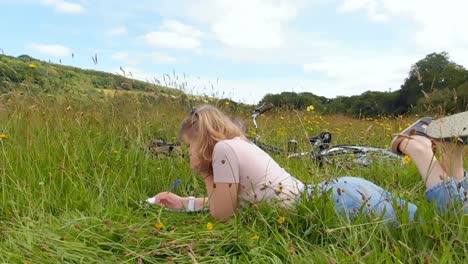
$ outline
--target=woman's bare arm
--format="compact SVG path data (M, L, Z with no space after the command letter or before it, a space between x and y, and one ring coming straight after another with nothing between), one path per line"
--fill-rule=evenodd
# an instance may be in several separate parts
M218 220L226 220L233 216L238 205L238 188L239 184L233 183L213 183L213 177L205 177L205 182L208 194L208 203L210 210L211 215Z

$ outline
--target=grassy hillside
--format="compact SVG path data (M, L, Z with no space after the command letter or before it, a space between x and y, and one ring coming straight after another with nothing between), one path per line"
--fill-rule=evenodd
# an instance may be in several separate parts
M55 64L37 60L26 55L19 56L18 58L4 55L0 55L0 93L20 89L26 89L30 91L39 92L55 93L65 91L88 92L93 92L97 89L128 90L133 90L164 95L180 96L184 93L179 90L162 86L137 80L131 78L131 73L125 72L125 76L92 70L87 70L74 67Z
M180 195L204 196L205 192L202 180L190 171L187 158L149 156L143 149L150 140L159 137L175 141L179 123L194 103L183 97L154 97L142 96L137 93L116 93L112 96L100 96L84 93L37 94L13 91L0 98L0 262L15 263L233 263L465 263L468 250L467 216L440 215L426 202L423 185L413 164L403 164L399 161L347 168L331 166L319 167L310 160L289 160L282 156L275 156L276 160L295 176L308 183L316 183L343 175L359 175L390 190L395 194L418 205L421 222L411 223L401 213L398 227L379 219L362 217L351 221L335 213L332 202L324 198L316 198L311 202L303 201L290 211L262 206L245 209L228 223L215 222L208 213L194 214L173 213L153 206L142 206L139 201L170 188L176 179L181 179L181 184L173 191ZM284 147L289 138L295 137L300 143L300 148L307 149L307 143L301 139L325 129L333 131L337 143L358 143L387 147L393 134L419 117L414 116L395 119L353 119L343 116L323 116L312 111L288 112L269 112L259 120L264 141ZM213 101L231 115L248 118L251 111L240 109L224 101ZM44 83L41 89L57 90L62 87ZM27 80L30 69L26 67L24 75ZM43 67L38 61L37 70ZM69 84L78 80L71 78Z

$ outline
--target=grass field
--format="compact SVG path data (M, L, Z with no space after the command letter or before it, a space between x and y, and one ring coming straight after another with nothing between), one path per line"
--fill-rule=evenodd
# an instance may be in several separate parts
M351 221L334 212L332 203L324 197L302 202L296 207L288 211L263 205L253 208L246 208L228 223L215 222L208 213L194 214L173 213L153 206L141 206L138 201L170 188L176 179L181 179L181 184L173 191L180 195L204 196L203 181L190 171L187 158L177 157L153 157L145 153L144 146L152 139L160 137L175 142L179 123L192 106L187 101L170 98L145 97L138 94L115 94L111 97L78 95L42 96L30 96L14 93L0 98L0 192L0 263L159 263L163 262L186 263L453 263L468 263L468 217L460 215L441 215L425 200L424 187L413 164L391 163L378 163L371 166L346 168L330 166L319 167L309 160L289 160L281 156L275 156L276 160L295 176L308 183L315 183L345 175L361 176L418 205L421 222L410 223L404 214L399 215L399 227L376 218L361 217ZM353 119L342 116L322 116L314 112L275 111L259 118L263 139L276 145L285 146L288 139L295 137L300 143L299 147L306 150L307 144L303 139L324 130L333 131L337 143L349 143L388 147L392 135L419 117L366 119ZM229 104L218 105L230 114L248 119L249 111L236 110Z

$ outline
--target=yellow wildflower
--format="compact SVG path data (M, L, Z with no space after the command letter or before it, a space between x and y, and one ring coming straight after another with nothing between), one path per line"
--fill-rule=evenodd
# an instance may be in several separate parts
M206 229L208 230L212 230L213 228L213 224L210 222L209 221L206 225Z
M313 111L314 111L315 107L314 109L314 106L310 105L309 106L308 105L306 109L308 112Z
M283 131L285 130L279 129L276 134L278 134L276 135L282 137L286 136L286 133Z
M6 134L2 134L4 133L0 134L0 140L7 139L10 137Z
M404 164L407 164L411 162L411 158L407 155L406 154L403 158L403 160L402 160Z
M259 240L259 236L257 235L255 235L251 237L251 240Z
M279 217L277 221L279 224L283 224L286 220L286 217L282 216L283 217Z
M27 66L32 69L38 68L37 67L37 65L33 63L31 63Z
M227 101L226 102L225 104L228 105L231 103Z
M165 225L161 222L157 222L154 224L155 228L160 229L162 229L164 226Z
M118 150L114 150L113 153L115 154L119 154L119 151Z

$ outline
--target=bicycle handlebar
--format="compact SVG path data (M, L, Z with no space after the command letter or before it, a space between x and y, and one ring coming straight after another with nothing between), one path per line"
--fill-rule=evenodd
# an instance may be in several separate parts
M269 103L265 104L255 110L255 114L256 112L259 116L260 115L273 108L273 104L272 103Z
M256 122L256 118L260 115L273 108L273 104L271 103L266 103L268 104L264 104L256 109L255 109L253 114L252 115L252 119L256 130L257 128L258 130L258 126Z

